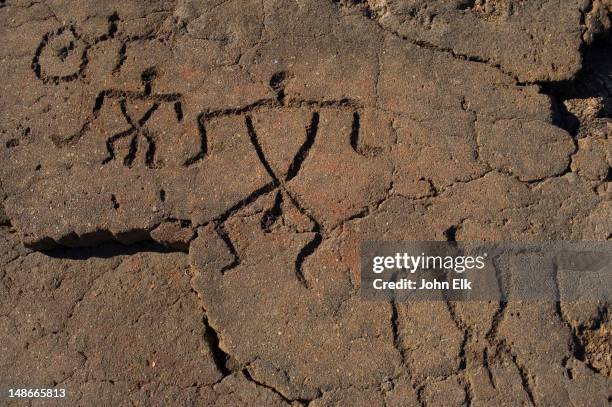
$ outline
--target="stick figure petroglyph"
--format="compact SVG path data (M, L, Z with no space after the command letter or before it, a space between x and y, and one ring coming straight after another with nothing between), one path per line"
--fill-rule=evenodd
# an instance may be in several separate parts
M100 110L106 99L118 99L122 115L130 127L127 130L114 134L107 139L106 144L108 155L101 163L105 165L116 158L115 145L119 140L130 137L129 149L123 160L124 165L131 166L139 149L139 144L143 138L147 145L145 160L146 165L151 168L154 166L155 144L155 136L147 129L146 124L161 104L166 103L173 104L176 118L179 123L183 118L180 94L154 94L152 90L152 84L157 73L154 68L148 68L140 75L144 91L138 92L129 92L110 89L100 93L96 101L96 105ZM141 117L137 118L131 115L128 108L129 102L146 101L148 105Z
M182 96L178 93L153 93L153 83L157 75L157 71L153 66L144 70L141 75L142 91L129 91L118 89L107 89L100 92L95 100L92 112L86 119L77 133L65 139L53 139L55 145L59 148L77 143L85 136L101 113L107 101L112 100L118 102L122 119L129 126L126 130L107 136L106 145L107 154L100 164L105 165L116 159L116 142L129 137L129 150L122 160L125 166L131 167L136 157L141 144L146 142L145 164L150 168L155 168L156 140L157 135L147 127L147 123L162 105L172 105L177 124L183 122L184 117L182 105ZM194 164L204 158L207 148L204 130L200 128L200 144L198 152L193 156L184 161L183 165L187 167ZM130 108L135 105L144 103L146 107L140 117L135 117Z
M304 200L289 188L289 183L299 175L318 134L321 115L329 112L345 114L351 116L350 137L346 140L355 153L365 158L370 158L377 154L376 150L359 144L360 116L364 107L357 101L349 98L335 99L313 99L293 98L285 91L285 84L290 77L289 72L272 73L268 83L274 94L242 106L223 109L204 109L197 117L198 151L181 163L184 168L203 163L215 150L209 151L207 127L218 128L212 123L217 120L227 118L241 122L251 145L271 181L237 202L211 220L219 237L224 241L237 260L223 269L228 270L238 266L239 260L234 245L223 227L226 220L264 195L272 193L275 197L272 206L264 212L261 221L262 232L270 233L279 219L284 219L284 212L296 210L308 218L312 226L309 232L312 236L295 258L295 272L299 281L307 288L308 283L301 269L305 260L314 253L328 235L324 222L316 218ZM170 105L175 113L156 124L171 125L168 121L184 122L182 93L155 93L152 87L158 73L154 66L143 70L140 78L142 89L135 91L112 88L100 91L95 99L92 110L78 131L66 138L51 137L57 148L76 144L93 129L106 140L100 163L105 166L118 159L125 167L132 167L140 151L144 150L144 164L149 168L156 169L156 139L161 133L152 130L151 117L160 117L158 110L165 105ZM92 44L81 38L75 26L68 26L45 35L34 56L32 68L38 79L48 84L72 81L82 76L89 60ZM287 162L270 161L257 133L257 115L277 114L299 117L309 116L301 134L287 135L293 137L304 137L303 142L297 144L293 157L287 157ZM104 121L103 109L124 125L110 134L105 134L104 126L93 125L100 116ZM95 39L94 44L116 36L118 15L114 14L108 18L109 26L108 33ZM121 141L127 141L127 153L119 158L117 150ZM118 68L126 60L125 55L125 42L119 53ZM52 57L57 63L48 65L43 63L50 63ZM50 68L63 69L56 72ZM56 39L59 44L52 44ZM119 72L116 68L113 75Z
M307 258L312 255L323 242L327 235L323 222L307 209L301 198L291 191L287 184L297 177L314 144L318 134L321 111L330 110L343 111L352 116L352 122L348 141L352 149L362 157L370 158L378 154L378 150L360 144L359 136L360 128L360 116L359 112L362 108L358 102L350 99L320 101L288 98L285 91L285 81L289 75L285 72L278 72L271 76L269 84L275 94L274 98L262 99L249 105L233 109L207 111L201 114L198 120L203 140L206 140L206 126L208 122L221 117L243 117L245 129L262 166L273 181L251 194L214 221L217 234L225 243L228 249L234 255L235 261L222 268L223 272L237 267L240 262L233 243L225 230L224 224L233 214L249 205L264 195L275 192L275 197L272 206L262 213L260 226L264 233L270 233L273 226L291 206L306 217L312 223L312 237L302 248L295 259L294 268L297 279L306 288L310 287L303 271L303 266ZM310 119L305 129L305 139L295 153L291 161L287 163L286 171L279 171L274 169L262 146L254 124L253 116L259 112L305 110L310 111Z

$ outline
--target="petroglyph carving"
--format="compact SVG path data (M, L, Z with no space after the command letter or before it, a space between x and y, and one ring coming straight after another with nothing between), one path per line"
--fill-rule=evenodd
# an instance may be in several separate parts
M117 30L116 22L120 19L116 13L108 17L108 31L90 42L83 38L74 25L66 25L44 34L37 48L31 64L31 68L38 79L45 83L58 84L62 82L70 82L82 77L89 62L88 53L92 46L114 37Z

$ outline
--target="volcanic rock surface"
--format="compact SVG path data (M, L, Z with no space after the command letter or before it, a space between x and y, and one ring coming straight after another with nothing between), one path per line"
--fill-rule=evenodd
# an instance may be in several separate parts
M0 372L0 390L11 387L66 388L71 405L254 405L514 406L605 405L611 401L611 323L608 303L583 302L467 303L444 302L400 303L365 302L359 298L359 243L364 240L477 240L481 241L608 240L612 237L611 169L612 165L612 50L609 1L411 0L80 1L8 1L0 1L0 90Z

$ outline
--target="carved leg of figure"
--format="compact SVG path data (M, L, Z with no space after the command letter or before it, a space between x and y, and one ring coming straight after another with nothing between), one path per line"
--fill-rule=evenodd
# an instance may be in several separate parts
M108 156L102 160L102 165L106 164L111 161L115 158L115 151L114 146L117 141L128 136L132 134L135 130L133 127L127 130L116 134L108 138L106 142L107 152L108 150Z
M148 146L145 157L145 163L149 168L153 168L155 164L154 159L156 147L154 138L146 131L144 131L143 134L148 144Z
M124 165L130 167L136 157L136 156L138 149L138 142L139 134L137 131L137 133L133 135L131 140L130 143L128 154L125 156L124 161Z
M203 159L206 155L208 151L207 135L205 125L205 121L206 119L203 114L197 118L198 129L200 140L200 148L199 152L195 155L191 157L184 162L184 166L187 167L194 164L199 161Z

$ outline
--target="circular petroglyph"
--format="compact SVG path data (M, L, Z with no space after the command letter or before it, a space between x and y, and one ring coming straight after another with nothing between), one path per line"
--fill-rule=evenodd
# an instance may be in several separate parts
M54 31L49 32L44 35L37 49L32 62L32 69L38 78L44 82L57 84L61 82L68 82L73 81L81 76L88 62L87 55L88 46L81 38L74 26L63 26Z

